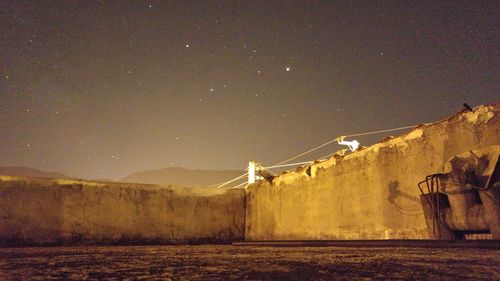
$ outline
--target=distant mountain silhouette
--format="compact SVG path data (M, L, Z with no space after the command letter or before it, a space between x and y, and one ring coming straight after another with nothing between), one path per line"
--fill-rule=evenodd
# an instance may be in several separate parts
M138 172L132 174L119 180L121 182L138 183L171 185L190 186L200 186L200 187L213 185L218 183L227 181L243 174L243 171L231 170L192 170L184 168L174 167L172 168L168 168Z
M10 167L0 167L0 175L21 176L28 177L49 178L61 178L65 179L70 178L72 178L68 176L57 172L48 172L32 168L24 167L12 167L8 166Z

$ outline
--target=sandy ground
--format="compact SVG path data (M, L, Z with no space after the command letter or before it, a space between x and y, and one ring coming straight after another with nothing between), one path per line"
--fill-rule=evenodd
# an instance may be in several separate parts
M95 280L99 279L116 280L241 280L384 280L390 279L453 280L500 280L500 250L477 249L379 248L305 247L281 248L263 247L211 246L130 246L21 248L8 248L0 249L0 280L55 280L60 279Z

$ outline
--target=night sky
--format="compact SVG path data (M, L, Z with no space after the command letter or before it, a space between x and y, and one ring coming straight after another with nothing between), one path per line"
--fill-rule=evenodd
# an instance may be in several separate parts
M178 166L195 169L244 169L250 159L273 164L341 135L432 122L453 114L466 102L472 106L490 103L498 99L499 39L499 10L495 1L336 1L39 1L3 1L0 6L0 166L24 166L60 172L76 177L117 179L136 171ZM315 159L344 147L332 145L296 161ZM381 140L386 134L357 139L365 145Z

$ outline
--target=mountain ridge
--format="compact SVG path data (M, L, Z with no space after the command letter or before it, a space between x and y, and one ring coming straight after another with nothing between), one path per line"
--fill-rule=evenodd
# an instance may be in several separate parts
M68 179L73 177L71 177L66 175L58 172L50 172L34 168L27 167L21 166L1 166L0 169L0 175L17 176L29 177L46 178L55 178Z
M147 184L168 185L191 186L201 187L215 185L232 179L244 174L244 171L232 170L213 170L191 169L180 167L170 167L166 168L145 170L132 173L120 179L115 182L130 183L140 183ZM13 176L40 178L67 179L77 178L57 172L51 172L23 166L0 166L0 175ZM113 180L95 179L89 179L89 180L114 182Z
M180 167L169 167L165 168L141 171L133 173L118 180L118 182L143 183L148 184L159 184L163 185L167 184L171 185L190 186L208 186L213 185L230 180L243 174L245 171L231 170L213 170L191 169Z

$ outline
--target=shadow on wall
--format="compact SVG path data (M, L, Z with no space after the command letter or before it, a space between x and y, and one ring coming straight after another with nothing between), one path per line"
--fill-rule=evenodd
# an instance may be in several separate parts
M402 213L408 215L409 213L414 215L423 213L422 209L420 205L420 199L417 197L405 192L401 191L399 185L398 181L395 180L388 183L388 189L389 195L386 199ZM406 203L403 202L406 201Z

